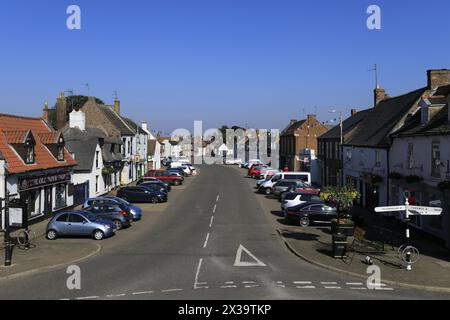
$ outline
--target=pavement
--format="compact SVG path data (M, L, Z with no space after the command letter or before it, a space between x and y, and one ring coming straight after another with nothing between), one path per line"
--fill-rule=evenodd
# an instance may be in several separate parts
M327 270L300 259L289 250L277 231L281 227L276 217L269 211L267 205L275 202L255 194L253 188L255 181L243 177L243 171L235 167L214 165L210 166L200 166L201 172L198 176L188 179L181 189L173 188L167 204L159 205L158 210L150 204L142 206L144 215L142 221L133 224L131 228L121 231L114 237L100 242L102 249L95 256L75 263L81 269L81 290L69 290L66 285L68 276L64 267L23 276L0 282L0 299L72 299L76 300L175 299L202 300L233 299L257 300L292 299L449 299L449 294L402 288L384 284L375 290L367 288L364 281L357 277ZM82 239L87 244L94 240Z

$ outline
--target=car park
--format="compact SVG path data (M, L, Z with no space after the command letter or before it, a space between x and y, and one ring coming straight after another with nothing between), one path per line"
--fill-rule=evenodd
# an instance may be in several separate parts
M293 223L298 224L302 227L306 227L314 223L330 223L332 219L338 218L337 210L321 201L312 201L310 202L303 203L293 207L290 207L284 210L284 217L287 223Z
M155 191L147 187L135 186L129 187L124 187L118 190L117 196L129 202L134 203L154 203L167 202L168 198L167 194L157 191Z
M113 196L103 196L105 197L92 198L88 199L83 203L82 208L85 209L95 204L99 204L112 203L120 204L123 208L124 210L127 209L129 210L133 217L133 220L136 221L140 220L142 217L142 211L140 207L133 205L121 198Z
M49 222L46 229L46 237L50 240L54 240L59 237L91 237L97 240L101 240L107 237L110 237L114 235L116 231L116 226L111 220L102 218L86 211L68 211L57 213Z

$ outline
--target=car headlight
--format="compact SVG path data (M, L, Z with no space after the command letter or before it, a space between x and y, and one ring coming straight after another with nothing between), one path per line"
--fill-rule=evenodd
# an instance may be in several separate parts
M130 210L131 214L136 214L137 212L133 209Z

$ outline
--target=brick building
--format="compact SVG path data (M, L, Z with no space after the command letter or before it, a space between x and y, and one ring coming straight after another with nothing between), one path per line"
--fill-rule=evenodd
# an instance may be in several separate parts
M280 168L288 167L291 170L298 171L301 166L300 157L299 157L301 150L306 149L317 151L317 138L326 132L327 132L327 127L317 120L316 115L308 115L306 120L292 120L286 128L280 133Z

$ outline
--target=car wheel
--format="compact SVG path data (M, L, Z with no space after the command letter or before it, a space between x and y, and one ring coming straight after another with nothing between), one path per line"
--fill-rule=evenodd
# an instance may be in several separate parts
M151 199L151 203L154 204L156 204L158 201L158 199L154 197Z
M269 195L273 192L272 191L271 188L266 188L265 191L266 194Z
M307 217L304 217L300 218L300 226L303 227L308 227L310 225L310 221Z
M97 240L102 240L104 237L104 232L100 230L95 230L93 234L94 239Z
M176 186L180 185L179 184L179 181L175 181L174 184Z
M57 237L57 233L53 230L48 230L46 234L47 239L50 240L55 240Z
M121 230L123 226L121 221L117 220L114 220L113 222L117 230Z

